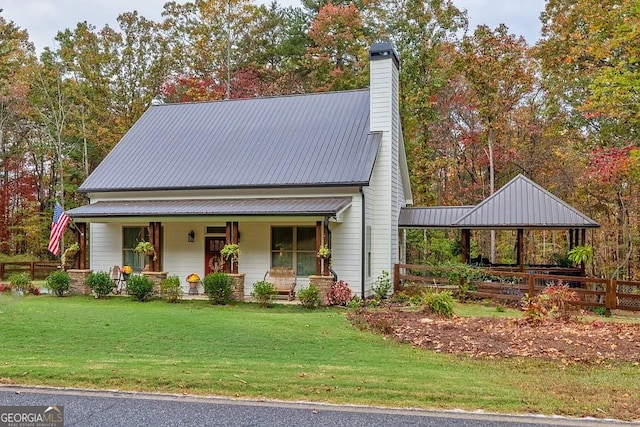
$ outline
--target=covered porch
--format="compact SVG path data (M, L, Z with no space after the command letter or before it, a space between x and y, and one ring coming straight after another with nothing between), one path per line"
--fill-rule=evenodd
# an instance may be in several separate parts
M180 279L186 292L189 286L185 278L193 272L203 278L211 272L223 272L242 275L248 284L261 280L271 267L292 266L304 284L312 276L330 276L329 261L316 256L322 245L332 248L331 229L339 227L343 213L351 206L351 197L286 198L119 201L101 201L68 211L78 227L76 238L80 248L74 268L81 270L107 271L113 265L132 265L135 271L158 276L177 275ZM133 247L141 239L151 242L155 255L136 254ZM237 259L221 257L221 249L228 244L237 244L241 250Z

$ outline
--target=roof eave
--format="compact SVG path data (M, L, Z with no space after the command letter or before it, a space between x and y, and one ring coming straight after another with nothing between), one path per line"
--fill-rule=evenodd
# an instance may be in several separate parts
M365 181L322 183L294 184L289 183L285 184L263 185L247 185L225 186L191 186L169 187L143 187L133 188L129 187L101 188L79 188L78 192L83 194L94 193L138 192L159 191L177 191L200 190L239 190L254 189L258 190L263 189L284 189L307 188L332 188L359 187L368 186L370 183L370 178Z

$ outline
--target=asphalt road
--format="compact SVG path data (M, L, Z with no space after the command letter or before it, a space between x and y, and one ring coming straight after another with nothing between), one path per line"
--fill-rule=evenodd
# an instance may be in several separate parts
M149 426L157 427L168 426L337 426L378 426L481 427L550 426L624 426L632 424L610 420L574 419L557 417L513 416L451 411L395 410L368 407L331 405L308 403L294 403L234 400L217 398L141 393L122 393L118 392L0 386L0 406L47 406L52 405L64 407L65 427L76 426L84 427Z

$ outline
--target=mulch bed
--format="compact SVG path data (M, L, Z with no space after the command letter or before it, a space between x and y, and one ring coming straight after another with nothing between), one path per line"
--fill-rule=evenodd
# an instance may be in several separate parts
M640 365L640 324L595 321L591 322L547 320L538 325L532 325L521 319L460 317L444 318L435 315L399 309L373 310L362 309L349 314L350 321L359 328L373 330L414 346L444 353L465 354L471 357L490 358L532 357L569 363L601 363L611 360L625 361Z

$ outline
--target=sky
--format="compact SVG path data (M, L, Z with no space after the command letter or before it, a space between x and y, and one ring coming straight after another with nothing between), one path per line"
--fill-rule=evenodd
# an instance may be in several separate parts
M143 16L154 21L160 21L165 0L0 0L0 9L3 9L2 16L22 29L26 29L38 53L46 46L53 47L55 34L66 28L74 29L78 22L86 21L100 29L106 24L118 29L116 18L121 13L136 10ZM509 27L511 33L524 36L529 44L534 44L540 36L540 25L539 17L544 8L545 0L452 0L457 7L468 11L471 33L477 25L485 24L494 29L502 22ZM299 0L278 0L281 5L299 5Z

